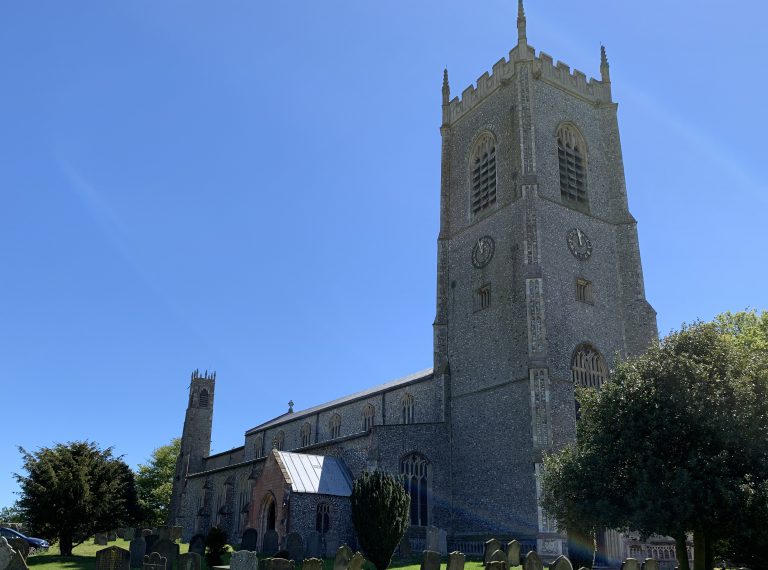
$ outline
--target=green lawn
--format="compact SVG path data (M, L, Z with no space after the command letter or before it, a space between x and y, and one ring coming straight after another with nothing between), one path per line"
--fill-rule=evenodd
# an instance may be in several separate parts
M67 558L60 555L58 546L54 546L47 552L30 556L27 562L30 569L39 570L95 570L95 556L97 551L106 547L93 544L93 538L74 549L72 557ZM420 570L420 560L411 560L409 561L394 561L391 568L399 570ZM484 570L484 565L480 562L467 560L464 570ZM127 550L130 542L119 539L109 543L109 546L118 546ZM324 570L333 570L333 559L325 559ZM188 544L180 544L180 553L188 552ZM375 570L371 563L367 563L363 570ZM225 555L225 564L228 564L229 555ZM203 570L208 570L207 566L203 560ZM446 569L445 560L441 568ZM509 570L517 570L522 567L517 567Z

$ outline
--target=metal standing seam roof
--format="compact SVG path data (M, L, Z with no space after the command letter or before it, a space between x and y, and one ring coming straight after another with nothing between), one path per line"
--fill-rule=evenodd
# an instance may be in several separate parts
M340 459L333 457L277 451L278 459L290 480L292 492L322 494L349 497L352 492L352 478L348 470Z

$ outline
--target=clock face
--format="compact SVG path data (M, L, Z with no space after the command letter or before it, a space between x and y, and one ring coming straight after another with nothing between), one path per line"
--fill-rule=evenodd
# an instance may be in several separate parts
M493 256L495 248L494 240L489 236L485 236L480 238L474 246L472 252L472 263L474 267L481 268L487 265L491 260Z
M577 259L584 260L588 259L592 252L592 243L586 234L578 228L573 228L568 232L566 237L569 250Z

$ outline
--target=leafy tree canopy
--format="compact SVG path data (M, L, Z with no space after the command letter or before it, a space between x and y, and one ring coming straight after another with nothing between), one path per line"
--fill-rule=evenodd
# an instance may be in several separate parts
M130 471L123 461L112 456L112 448L100 449L96 443L85 441L77 441L43 448L31 453L20 447L23 458L23 469L27 475L14 474L21 488L18 505L24 520L33 534L59 543L62 555L71 556L73 547L81 543L95 532L111 529L130 521L125 505L126 492L124 488L127 482L126 473Z
M180 438L172 439L170 444L159 447L153 450L151 457L146 465L139 465L136 477L139 504L143 515L144 524L149 527L156 527L166 524L168 518L172 492L173 479L175 471L176 461L180 451Z
M600 392L586 390L578 392L581 416L577 424L577 441L545 459L543 506L567 529L586 533L600 528L631 529L647 535L657 533L676 538L681 569L686 569L685 534L693 532L696 570L712 568L715 541L737 534L746 522L745 505L760 497L768 476L768 376L766 316L753 313L722 314L714 323L698 323L671 334L642 356L619 363ZM761 511L757 504L752 511L757 517Z

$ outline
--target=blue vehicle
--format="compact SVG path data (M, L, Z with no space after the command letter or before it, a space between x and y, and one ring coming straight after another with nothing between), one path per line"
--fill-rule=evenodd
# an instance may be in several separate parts
M31 537L29 537L15 530L4 527L0 527L0 536L1 536L7 539L16 538L21 538L27 542L31 550L47 550L50 546L49 542L43 539Z

